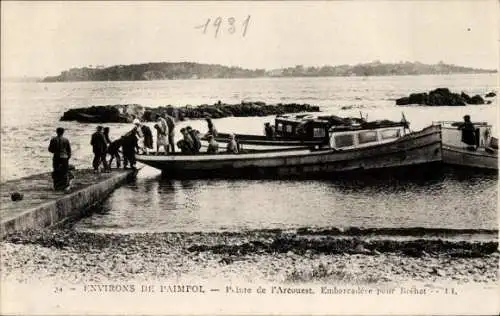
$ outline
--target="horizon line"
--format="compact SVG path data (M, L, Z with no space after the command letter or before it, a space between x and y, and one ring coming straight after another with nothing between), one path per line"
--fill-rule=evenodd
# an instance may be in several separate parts
M244 67L240 65L235 65L195 61L160 61L138 62L126 64L98 65L91 64L84 66L74 66L62 70L56 75L28 75L2 76L3 79L42 79L48 77L58 76L64 72L73 69L81 69L85 68L92 69L104 69L119 66L124 66L167 63L165 64L174 64L191 63L205 65L214 65L226 67L236 67L245 70L263 70L267 72L270 71L282 69L293 68L299 66L306 68L314 67L319 68L327 66L333 67L346 66L351 66L371 64L377 63L384 64L402 64L409 63L427 65L443 65L459 67L491 72L498 72L500 67L490 68L485 68L455 64L445 62L441 60L441 61L433 63L426 63L418 61L407 61L409 60L401 61L382 61L377 59L376 60L347 64L326 64L318 65L320 64L313 65L309 64L297 64L288 66L268 68L258 68Z

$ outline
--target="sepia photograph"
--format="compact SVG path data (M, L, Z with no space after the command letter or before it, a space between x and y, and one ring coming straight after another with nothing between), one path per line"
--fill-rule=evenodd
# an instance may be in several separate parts
M498 179L500 4L495 0L461 1L310 1L1 1L0 314L7 315L401 315L499 314Z

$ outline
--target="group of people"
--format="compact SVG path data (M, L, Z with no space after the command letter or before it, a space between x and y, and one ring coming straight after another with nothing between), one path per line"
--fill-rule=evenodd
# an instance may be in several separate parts
M154 127L157 133L157 142L156 151L158 155L160 152L160 147L163 147L164 153L167 154L171 152L174 153L175 151L175 140L174 142L175 134L175 123L174 118L168 115L165 115L165 118L157 114L157 121ZM151 149L152 147L152 137L151 139Z
M134 169L136 164L135 153L149 154L153 147L153 134L150 128L135 118L133 122L134 128L124 135L114 140L110 139L110 128L99 125L91 136L90 144L94 155L92 165L95 173L111 172L111 166L114 160L117 168L121 168L123 154L123 165L126 170L129 166ZM175 143L175 120L166 114L164 118L158 114L154 127L157 136L156 147L156 153L159 154L162 146L165 154L175 153L175 144L183 154L196 154L200 152L202 145L199 131L188 126L181 129L182 139ZM72 155L70 141L64 136L65 128L57 127L55 136L51 139L48 150L53 154L52 164L53 168L52 176L55 190L69 190L73 176L70 171L69 159ZM208 129L207 138L208 142L207 153L213 154L219 152L219 145L215 139L218 133L210 118L206 118ZM230 135L225 152L237 154L241 150L234 134Z
M124 169L128 168L129 163L131 168L135 168L135 155L138 144L138 134L142 135L147 134L142 131L139 132L139 126L137 123L135 128L131 131L119 138L113 141L111 141L109 134L109 127L97 126L96 131L92 134L90 143L94 156L92 164L95 173L99 173L102 164L102 172L110 172L113 160L116 160L117 169L121 167L121 161L120 148L123 156ZM111 155L108 162L107 155Z
M268 122L267 121L264 125L264 129L265 135L267 138L271 138L271 139L275 137L276 136L276 132L274 126L273 126Z

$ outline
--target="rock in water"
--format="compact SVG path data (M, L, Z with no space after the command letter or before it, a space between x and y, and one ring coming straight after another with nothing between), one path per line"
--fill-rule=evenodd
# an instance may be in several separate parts
M488 98L495 97L496 95L496 93L494 92L490 92L486 94L485 97Z
M476 95L472 97L468 103L471 104L485 104L485 102L483 98L479 95Z
M409 97L403 97L396 100L396 105L408 105L410 104L409 100L410 101Z
M409 105L413 104L435 106L464 106L468 104L484 104L485 102L481 96L477 95L471 97L462 91L461 94L451 92L448 88L438 88L427 93L412 93L407 97L403 97L396 100L396 105Z
M125 105L115 105L97 106L93 106L86 108L81 108L71 109L65 112L64 113L60 120L63 121L76 121L84 123L131 123L135 117L141 118L144 113L144 109L142 106L135 104L129 104Z
M146 107L136 104L97 106L93 106L86 108L81 108L71 109L65 112L61 118L62 121L76 121L84 123L131 123L135 117L147 122L151 122L156 120L157 115L163 116L168 115L173 117L181 122L184 118L201 119L208 117L215 118L219 118L231 116L239 117L262 116L283 114L287 113L310 112L320 112L319 107L306 104L298 104L294 103L288 104L267 105L263 102L242 102L242 104L221 104L209 105L205 104L195 107L187 106L174 108L172 105L153 108Z

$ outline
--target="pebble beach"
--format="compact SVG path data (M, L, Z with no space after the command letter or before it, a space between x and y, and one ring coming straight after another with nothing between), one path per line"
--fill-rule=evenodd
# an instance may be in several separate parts
M75 283L137 280L167 280L196 279L217 281L237 279L252 282L260 281L293 283L316 282L362 284L372 284L418 282L444 282L494 284L498 281L499 255L497 241L474 241L412 238L398 239L383 236L371 237L294 235L281 231L266 231L231 233L183 233L117 234L112 235L76 232L66 228L53 229L35 230L9 236L0 246L2 258L2 279L23 282L31 279L46 280L63 280Z

